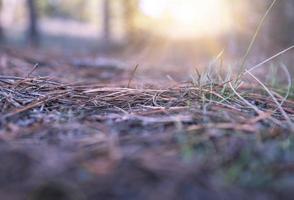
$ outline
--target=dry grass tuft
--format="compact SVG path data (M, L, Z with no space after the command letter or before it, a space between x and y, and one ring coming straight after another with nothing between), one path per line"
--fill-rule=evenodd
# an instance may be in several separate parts
M191 83L185 83L169 88L160 88L153 86L138 89L134 88L101 86L102 85L88 85L66 84L54 81L48 78L37 77L33 78L25 78L9 76L0 76L0 90L1 122L18 119L42 117L46 115L54 113L60 116L64 113L72 112L72 118L79 117L85 117L109 114L115 113L128 118L137 118L143 122L149 123L154 122L174 123L179 120L186 124L186 129L191 130L191 126L197 126L205 128L211 128L213 123L217 129L230 129L243 130L249 132L256 132L258 128L257 123L262 122L263 126L287 128L287 123L290 124L294 116L294 102L291 100L286 100L280 96L276 96L270 91L271 99L262 94L262 90L257 88L253 90L249 87L243 86L237 92L229 81L231 88L227 88L224 92L224 84L205 85L198 87ZM279 109L276 111L277 103ZM283 105L278 104L283 101Z

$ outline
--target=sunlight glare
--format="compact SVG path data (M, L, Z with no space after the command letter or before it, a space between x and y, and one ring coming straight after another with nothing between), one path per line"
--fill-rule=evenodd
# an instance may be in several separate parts
M141 8L144 14L152 18L156 18L156 24L161 28L160 32L167 33L173 37L190 36L215 35L223 32L227 30L230 23L230 19L228 10L227 5L224 0L157 0L141 0Z

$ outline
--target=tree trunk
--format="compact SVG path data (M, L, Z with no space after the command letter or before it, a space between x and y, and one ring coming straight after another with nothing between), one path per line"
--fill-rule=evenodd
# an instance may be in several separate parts
M103 14L103 43L108 46L111 40L111 15L110 0L103 0L102 12Z
M3 10L2 5L2 0L0 0L0 42L3 42L4 40L4 34L2 24L2 8Z
M137 36L137 32L135 23L135 19L137 14L139 5L138 4L138 0L125 0L127 1L122 1L122 2L124 9L124 19L126 34L126 40L127 38L128 42L132 42L136 40Z
M276 44L282 48L286 48L294 44L294 37L293 39L294 32L294 4L293 0L282 0L278 1L276 6L274 9L272 16L270 27L271 31L271 39L273 39Z
M28 37L29 43L34 46L38 46L40 41L40 37L38 27L38 17L36 5L36 1L34 0L27 0L27 6L29 17Z

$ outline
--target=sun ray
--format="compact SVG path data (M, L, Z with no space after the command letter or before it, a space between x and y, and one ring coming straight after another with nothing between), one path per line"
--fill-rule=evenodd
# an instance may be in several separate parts
M215 35L223 32L229 29L230 23L230 18L227 5L224 0L187 0L183 1L179 0L142 0L141 4L141 8L144 14L154 19L159 27L161 27L160 32L167 33L173 37L184 36L190 36Z

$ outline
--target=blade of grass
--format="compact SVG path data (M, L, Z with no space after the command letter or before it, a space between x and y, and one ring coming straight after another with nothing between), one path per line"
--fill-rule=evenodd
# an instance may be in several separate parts
M264 114L264 112L257 108L259 107L255 106L248 101L244 98L236 91L231 82L230 81L229 85L232 90L236 96L240 99L246 104L254 110L257 114L262 115Z
M249 55L252 49L254 44L256 41L258 34L259 34L262 27L266 19L273 8L277 1L278 0L273 0L271 4L261 19L253 36L250 43L242 60L240 68L241 72L238 77L237 82L240 79L243 74L245 70L245 65Z
M263 84L262 81L259 80L256 76L251 73L252 72L247 71L247 73L261 85L264 89L271 97L277 106L277 107L283 116L285 118L291 129L292 130L294 130L294 125L291 120L287 113L284 110L281 105L276 98L268 88L268 87Z
M247 73L252 71L260 67L269 62L282 55L293 49L294 49L294 45L291 46L281 51L269 58L256 65L255 65L247 70L246 69L243 73L244 76Z
M292 81L290 73L288 69L285 64L281 63L283 64L281 66L285 73L287 77L288 84L287 89L287 91L285 95L280 104L280 106L282 106L288 98L289 97L292 85Z

